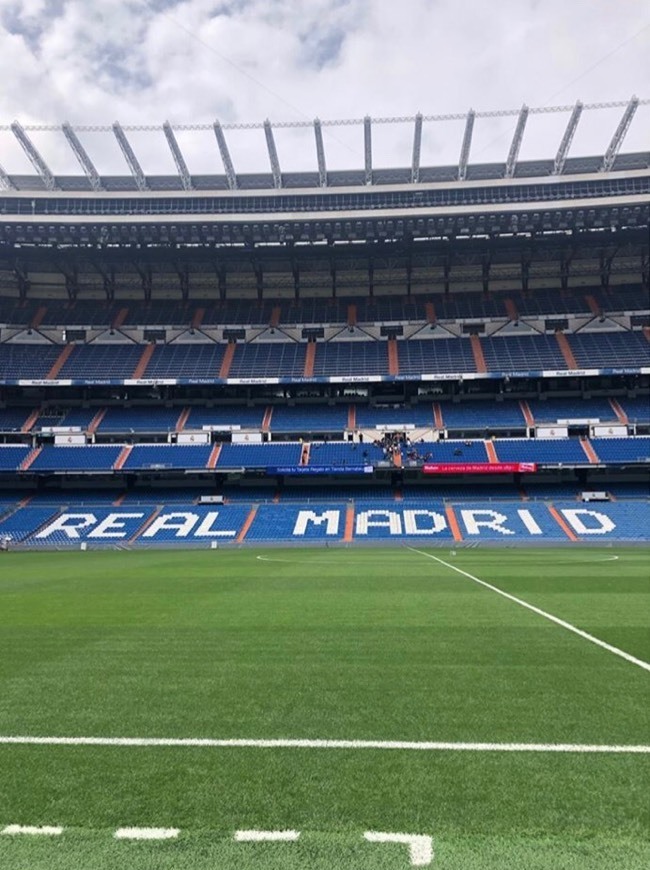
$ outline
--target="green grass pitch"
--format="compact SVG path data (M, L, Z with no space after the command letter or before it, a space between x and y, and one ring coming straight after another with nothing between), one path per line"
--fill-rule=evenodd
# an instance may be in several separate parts
M306 549L33 553L0 555L0 736L311 739L644 746L650 743L650 673L412 549L369 549ZM326 870L407 870L413 857L405 844L366 842L367 831L432 836L434 870L570 870L633 870L650 867L648 812L649 754L307 748L17 745L0 742L0 831L9 825L63 827L60 837L0 834L1 870ZM432 554L646 662L650 661L648 548L431 550ZM120 827L179 828L178 837L163 841L117 840L113 833ZM235 842L236 830L300 831L296 842Z

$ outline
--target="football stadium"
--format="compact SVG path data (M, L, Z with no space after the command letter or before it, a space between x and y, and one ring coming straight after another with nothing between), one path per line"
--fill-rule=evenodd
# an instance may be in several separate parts
M379 868L640 870L648 866L650 495L650 151L626 151L625 136L644 100L503 110L512 128L500 163L472 159L473 128L491 113L244 125L258 137L260 172L237 172L236 124L156 128L7 125L0 131L21 148L33 172L0 171L0 863L2 870L277 868ZM583 115L614 107L618 117L604 153L573 157L571 145ZM551 111L563 117L563 134L545 161L519 158L529 120ZM462 127L454 165L427 165L420 159L423 128L452 122ZM354 123L364 144L357 168L328 169L327 132ZM275 141L281 127L302 128L313 152L313 171L288 172ZM382 168L372 149L378 127L406 124L409 145L401 168ZM157 135L178 172L157 176L143 172L133 136ZM199 129L212 142L215 175L191 172L181 137ZM57 175L37 137L57 135L78 162L77 174ZM108 139L122 152L124 174L102 175L92 152Z

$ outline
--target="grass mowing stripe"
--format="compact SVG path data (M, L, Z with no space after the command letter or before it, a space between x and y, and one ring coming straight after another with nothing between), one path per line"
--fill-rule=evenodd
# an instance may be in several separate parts
M631 753L636 754L650 754L650 745L584 744L554 743L508 743L355 740L311 739L239 739L127 737L54 737L26 736L0 736L0 744L78 746L223 748L285 749L392 750L431 751L512 752L594 753L611 754Z
M407 547L413 552L433 560L496 593L507 599L512 601L592 643L649 672L650 672L650 664L586 632L570 623L543 610L457 567L431 554L411 547Z

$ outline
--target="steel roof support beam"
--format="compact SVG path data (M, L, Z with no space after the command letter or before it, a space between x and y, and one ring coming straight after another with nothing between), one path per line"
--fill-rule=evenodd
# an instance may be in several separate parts
M142 191L146 191L148 187L146 179L142 169L121 126L119 122L115 122L112 126L113 131L134 179L138 190Z
M103 186L97 170L70 124L66 121L62 125L61 129L67 141L84 171L93 191L99 191L103 190Z
M633 96L625 109L622 117L604 156L601 171L607 172L611 170L631 123L639 103L639 99L635 96Z
M223 130L218 120L214 122L213 127L228 184L229 189L234 190L238 188L238 183L237 178L232 161Z
M415 117L414 137L413 144L411 171L411 183L417 183L419 180L421 148L422 130L422 125L423 119L421 113L418 113Z
M9 176L0 164L0 185L2 189L11 190L15 190L16 186L11 180Z
M314 129L319 177L319 185L322 187L327 187L328 182L323 139L321 122L317 117L314 121Z
M465 180L471 147L472 138L475 119L475 114L474 110L470 109L467 114L458 167L458 180L461 181Z
M364 127L364 153L365 175L365 185L372 185L372 124L370 116L365 116L363 121Z
M504 178L512 178L514 174L528 116L529 110L525 103L520 110L515 130L507 159Z
M562 174L571 144L575 134L583 109L583 104L578 100L573 109L559 147L554 164L553 174Z
M165 121L163 124L163 131L167 140L184 190L188 191L193 189L192 179L186 163L172 128L169 122Z
M270 121L268 119L264 121L264 130L270 163L274 186L277 190L282 187L282 178L280 166L272 128Z
M45 185L46 189L51 191L57 189L57 186L53 174L19 122L16 121L11 124L11 129L19 143Z

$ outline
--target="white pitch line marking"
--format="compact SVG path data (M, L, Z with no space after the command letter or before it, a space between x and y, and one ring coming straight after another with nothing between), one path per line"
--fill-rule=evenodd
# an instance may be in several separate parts
M336 558L330 559L288 559L257 555L255 559L261 561L271 563L279 563L297 565L309 565L317 563L320 564L335 565L340 564L340 560ZM560 565L591 564L619 560L620 556L605 556L579 560L569 560L548 562L549 564ZM388 558L391 554L387 553L385 558L379 559L365 559L364 562L369 562L385 564L392 559ZM405 545L406 549L415 549ZM511 555L508 560L511 561L513 557ZM455 550L451 555L456 555Z
M57 836L61 835L63 831L63 827L53 826L24 826L13 824L15 825L8 825L0 831L0 835L25 835L48 836Z
M240 842L289 841L297 841L301 833L293 830L271 831L248 830L237 830L234 835L235 841Z
M313 564L315 563L333 565L340 564L342 559L337 558L323 559L288 559L271 557L256 555L256 560L273 563L298 564ZM384 564L391 559L386 558L376 559L369 559L364 559L364 563L371 562ZM401 563L396 557L395 562L399 564L403 564L403 559ZM342 554L348 551L341 551Z
M52 737L30 736L0 736L0 744L19 745L95 746L118 747L166 747L284 749L382 750L443 751L569 753L604 754L650 754L650 745L619 744L565 744L453 742L376 740L298 739L279 738L263 739L244 738L236 739L132 737Z
M128 827L124 827L116 830L114 834L115 839L155 840L165 840L177 838L181 829L171 828L150 828Z
M364 833L364 837L368 842L383 843L395 843L408 846L411 866L427 866L432 863L434 857L432 837L425 835L419 835L396 833L388 833L368 831Z
M411 547L407 548L413 552L433 560L473 581L478 584L525 608L617 656L645 670L650 672L650 663L637 658L626 652L586 632L570 623L519 598L433 555Z

